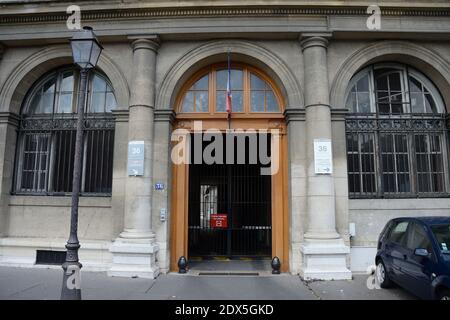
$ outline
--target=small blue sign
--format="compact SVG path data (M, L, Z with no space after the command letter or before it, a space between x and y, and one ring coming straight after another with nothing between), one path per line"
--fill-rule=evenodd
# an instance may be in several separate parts
M155 190L164 190L165 187L163 183L155 183Z

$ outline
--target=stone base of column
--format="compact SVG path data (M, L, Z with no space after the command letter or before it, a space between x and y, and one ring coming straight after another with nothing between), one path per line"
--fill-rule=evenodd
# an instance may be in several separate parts
M117 238L109 249L112 255L112 265L107 273L109 276L128 277L134 277L154 279L159 275L159 267L156 262L155 256L159 249L158 245L154 241L154 239L139 239Z
M331 239L327 240L323 239L305 239L305 241L301 247L302 259L303 263L299 274L305 280L348 280L352 279L352 273L347 267L346 261L347 256L350 252L350 248L346 245L342 239Z

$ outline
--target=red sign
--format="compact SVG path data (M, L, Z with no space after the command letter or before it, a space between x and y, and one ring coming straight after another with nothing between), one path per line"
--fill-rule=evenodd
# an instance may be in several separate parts
M213 228L227 228L227 214L211 214L210 216L211 220L210 221L210 227Z

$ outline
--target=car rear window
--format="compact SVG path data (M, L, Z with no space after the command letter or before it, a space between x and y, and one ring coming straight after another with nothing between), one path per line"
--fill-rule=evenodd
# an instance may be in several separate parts
M391 231L389 236L389 240L396 243L403 244L405 243L406 237L406 233L408 226L409 222L407 221L399 221L401 222L396 222Z

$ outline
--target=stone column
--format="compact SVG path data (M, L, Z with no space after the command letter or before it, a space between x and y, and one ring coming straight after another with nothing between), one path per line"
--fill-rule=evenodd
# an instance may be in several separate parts
M150 278L155 278L160 271L155 261L155 255L159 248L155 241L155 234L152 230L152 181L154 116L156 61L157 51L159 47L159 38L155 35L132 38L133 60L133 66L129 112L128 135L128 141L144 141L144 176L128 176L126 180L125 201L124 229L110 250L113 254L113 266L108 273L114 276L136 276Z
M306 152L307 198L307 214L308 226L304 238L304 243L301 248L303 256L303 264L300 273L305 279L351 279L351 274L346 265L346 256L349 252L342 239L336 231L334 174L316 174L314 166L314 139L332 139L331 120L331 107L329 103L329 94L327 60L328 35L319 34L309 35L304 34L301 38L301 47L303 52L304 66L305 102L306 116Z
M129 113L129 126L128 137L129 141L140 140L144 141L145 158L144 163L144 175L135 177L131 176L127 178L126 189L124 231L120 236L124 238L154 238L154 233L151 229L151 199L152 185L153 131L155 90L156 54L158 48L158 44L155 39L138 39L133 41L133 69Z

